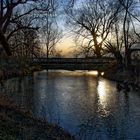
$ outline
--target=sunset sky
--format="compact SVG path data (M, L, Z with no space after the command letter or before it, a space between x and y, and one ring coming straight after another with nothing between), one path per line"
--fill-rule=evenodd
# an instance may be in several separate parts
M72 50L73 52L75 48L76 49L74 40L75 36L73 32L73 35L71 32L70 34L71 27L68 27L66 24L66 18L65 18L66 16L63 10L59 13L62 13L57 17L58 25L58 29L59 27L61 31L62 29L62 32L63 36L61 40L57 43L56 48L57 49L60 51L62 51L62 55L66 57L71 57L72 55ZM82 1L85 1L83 0L78 0L77 3L77 5L80 5ZM140 4L139 6L139 3L136 8L140 9L139 8ZM110 35L109 34L109 36L112 41L113 37L112 40ZM98 41L100 42L99 39Z
M63 37L60 42L56 45L56 47L58 50L62 50L62 55L67 56L71 56L70 52L74 49L73 45L74 47L74 42L71 36L71 38L69 37Z

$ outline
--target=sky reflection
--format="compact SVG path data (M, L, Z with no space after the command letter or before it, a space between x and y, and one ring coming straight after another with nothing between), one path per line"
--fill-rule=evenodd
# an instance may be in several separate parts
M17 101L20 105L24 105L24 107L32 111L35 116L59 125L64 128L71 133L85 140L94 140L96 139L107 140L118 139L116 140L127 139L140 139L140 134L139 136L140 128L140 97L138 93L129 93L127 94L122 92L118 93L116 90L116 86L115 82L110 81L99 76L94 75L94 72L90 71L43 71L34 73L33 77L31 76L26 77L23 79L16 79L10 80L5 83L6 93Z

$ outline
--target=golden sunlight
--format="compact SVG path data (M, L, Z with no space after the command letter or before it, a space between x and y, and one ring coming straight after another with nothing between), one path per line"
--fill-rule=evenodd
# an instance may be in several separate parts
M105 89L105 83L101 81L99 81L97 90L98 90L99 97L102 103L103 102L106 100L105 97L106 94Z
M88 71L87 74L92 75L98 76L96 75L98 75L98 71Z
M102 38L100 37L97 38L98 43L100 43L102 40Z
M107 116L109 115L109 111L107 109L108 99L106 91L106 83L103 81L99 81L97 89L98 93L99 100L98 103L98 112L100 112L102 116L106 117Z
M57 49L62 50L62 55L67 56L67 57L71 56L71 53L69 52L72 52L73 48L72 46L74 46L74 43L72 38L63 38L56 46Z
M105 75L104 74L104 72L101 72L101 76Z

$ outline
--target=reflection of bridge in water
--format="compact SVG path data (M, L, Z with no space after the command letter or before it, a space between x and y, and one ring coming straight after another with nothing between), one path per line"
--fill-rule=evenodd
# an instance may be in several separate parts
M58 69L75 70L105 70L109 65L115 61L113 58L99 58L101 59L97 58L34 58L31 62L32 65L39 65L45 69Z

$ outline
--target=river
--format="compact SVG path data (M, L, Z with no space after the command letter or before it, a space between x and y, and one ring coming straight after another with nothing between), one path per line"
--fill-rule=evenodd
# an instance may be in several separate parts
M13 78L6 81L3 86L0 90L15 100L20 107L31 111L35 117L47 120L52 123L55 123L67 130L69 132L82 140L140 140L140 93L132 91L127 93L117 91L115 82L97 76L95 71L66 71L62 70L52 71L47 71L45 70L40 72L36 72L31 76L26 76L23 78Z

